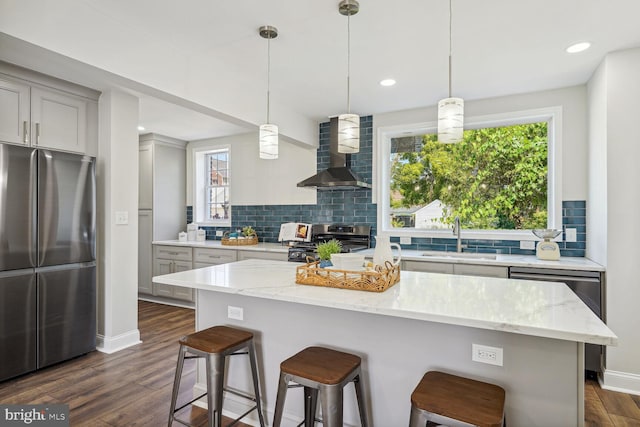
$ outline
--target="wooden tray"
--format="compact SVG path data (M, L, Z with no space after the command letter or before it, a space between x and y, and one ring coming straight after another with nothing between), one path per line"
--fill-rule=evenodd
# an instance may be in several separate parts
M296 283L300 284L318 286L367 291L374 292L383 292L395 284L400 280L400 267L387 262L386 268L379 267L375 270L352 271L329 268L319 268L319 262L317 261L296 268Z
M221 239L221 244L227 246L241 246L254 245L258 244L258 239L257 235L252 235L254 236L246 237L243 239L231 239L227 236L223 236L222 241Z

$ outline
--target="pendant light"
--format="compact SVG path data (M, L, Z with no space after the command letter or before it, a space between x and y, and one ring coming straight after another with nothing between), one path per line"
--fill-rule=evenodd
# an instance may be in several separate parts
M276 28L272 26L263 26L259 28L260 36L267 39L268 49L267 83L267 98L266 123L261 125L259 131L259 141L260 159L278 159L278 126L274 124L270 123L270 40L278 36L278 32Z
M360 127L360 117L356 114L352 114L350 110L350 16L359 12L359 3L355 0L342 0L339 5L339 13L347 17L347 31L348 35L347 44L347 113L338 115L338 153L355 153L359 152Z
M452 73L452 18L452 7L451 0L449 0L449 64L448 81L449 85L448 90L448 97L439 101L438 106L438 141L442 143L456 143L462 141L463 137L464 105L463 99L451 97L452 89L451 77Z

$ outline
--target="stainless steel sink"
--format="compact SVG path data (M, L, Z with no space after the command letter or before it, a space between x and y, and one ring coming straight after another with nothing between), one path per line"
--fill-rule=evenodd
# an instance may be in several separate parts
M427 251L429 252L424 252L420 255L427 257L457 258L458 259L478 259L495 260L497 256L496 254L484 253L457 252L433 251Z

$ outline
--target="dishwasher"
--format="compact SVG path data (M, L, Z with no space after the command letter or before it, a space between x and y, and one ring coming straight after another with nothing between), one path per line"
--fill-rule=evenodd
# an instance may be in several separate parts
M603 308L603 290L601 273L596 271L563 270L559 269L529 268L523 267L510 267L509 272L509 277L515 279L520 279L555 282L561 282L566 284L604 323L605 319ZM602 370L604 350L602 345L585 344L585 370L595 373L600 373Z

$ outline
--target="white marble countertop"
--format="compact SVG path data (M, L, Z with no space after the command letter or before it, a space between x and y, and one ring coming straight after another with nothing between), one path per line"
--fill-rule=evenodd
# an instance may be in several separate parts
M469 254L465 253L461 254L421 250L408 250L402 249L401 256L403 260L421 261L423 262L458 263L484 265L528 267L570 270L605 271L603 266L585 257L565 257L561 256L559 260L555 261L541 260L532 255L488 254L473 253ZM374 249L368 249L364 255L373 255ZM427 257L423 254L429 254Z
M402 271L400 282L386 291L380 293L301 285L295 283L295 269L299 264L281 261L257 260L253 259L154 277L152 282L157 283L210 291L245 295L255 297L411 319L572 341L606 345L616 345L618 337L565 285L559 283Z
M606 271L603 266L583 257L562 257L557 261L538 260L534 255L516 255L486 254L486 258L479 254L473 254L480 257L461 257L453 253L428 251L424 250L410 250L402 249L402 259L407 260L427 262L473 264L480 265L511 266L558 269L571 270ZM160 245L183 246L201 248L215 248L237 250L247 250L273 252L287 252L288 247L279 243L267 243L261 242L256 245L223 246L219 240L207 240L203 242L190 241L182 242L175 240L165 240L163 241L154 241L153 244ZM373 257L374 248L361 252L368 257ZM423 256L427 252L430 256Z
M288 251L288 247L279 243L272 243L260 242L254 245L222 245L221 240L206 240L202 242L194 241L180 242L177 240L164 240L160 241L153 241L152 244L157 245L180 246L184 247L205 248L227 249L234 250L245 250L271 252L280 252L285 253Z

